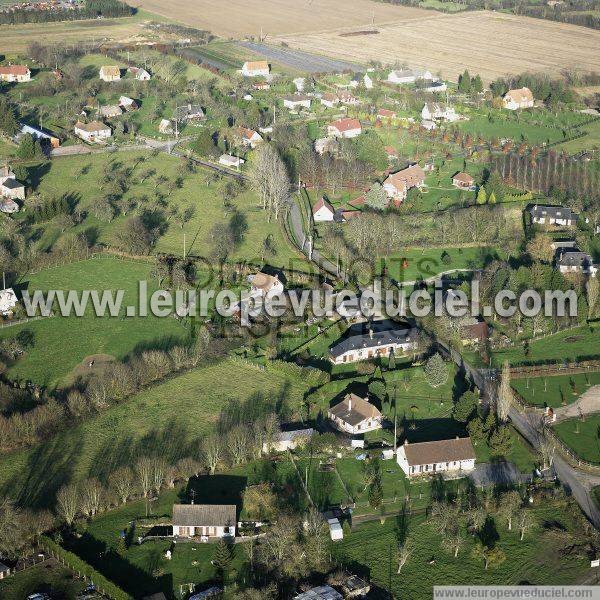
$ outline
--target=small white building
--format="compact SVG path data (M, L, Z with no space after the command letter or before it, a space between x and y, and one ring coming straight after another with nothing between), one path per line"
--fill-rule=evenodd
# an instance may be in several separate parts
M342 526L337 518L332 518L327 521L329 528L331 541L335 541L342 540L344 536L343 534L343 530Z
M12 314L15 307L18 303L18 300L13 288L7 288L0 291L0 314L4 316L9 316Z
M241 142L244 147L249 147L254 150L263 140L262 136L257 132L251 129L246 128L242 127L238 127L237 130L240 137Z
M224 166L238 169L241 165L245 163L245 160L239 157L226 154L222 154L219 159L219 163Z
M362 398L353 393L348 393L343 400L334 406L328 409L328 417L334 426L341 431L353 435L362 434L366 432L373 431L381 428L382 424L382 414L375 406L368 401L368 398Z
M18 210L18 206L14 211L14 202L9 202L17 199L24 200L25 198L25 186L16 179L15 175L7 165L3 167L0 167L0 197L8 200L2 210L2 212L8 213L17 212Z
M284 107L285 107L291 110L296 110L302 108L310 109L311 103L311 97L306 95L296 94L297 95L286 96L283 100Z
M417 475L427 474L431 475L441 472L468 472L474 470L476 457L470 437L462 438L458 438L437 441L414 443L405 442L397 451L397 462L407 476L411 477Z
M197 537L215 538L234 537L236 532L236 505L174 504L173 509L173 536L186 538Z
M262 447L263 453L267 453L271 451L278 452L284 452L306 444L314 434L314 429L310 428L286 431L280 431L274 440L270 443L265 442Z
M297 92L303 92L305 87L306 81L307 80L303 77L299 77L292 80L296 88Z
M121 74L119 66L102 66L99 71L99 78L106 82L112 82L117 81L121 79Z
M267 61L249 61L244 63L241 70L241 74L246 77L269 76L270 72L270 67Z
M151 75L145 68L131 67L127 70L135 77L136 80L143 81L147 81L151 80Z
M332 205L322 197L314 204L312 209L313 219L316 222L330 222L334 220L335 211Z
M25 65L8 65L4 66L0 66L0 81L9 82L27 82L31 80L31 70Z
M334 108L340 101L338 95L333 93L325 93L321 96L320 101L322 105L328 108Z
M88 143L100 143L111 137L112 133L109 126L99 121L93 121L89 123L78 122L75 124L74 131L75 135L76 135Z
M168 119L161 119L160 123L159 124L159 131L161 134L168 135L173 134L174 131L172 122Z
M524 86L523 88L510 90L503 96L503 107L510 110L515 110L534 107L534 98L530 89Z
M460 115L458 115L453 107L447 106L443 106L438 103L431 102L429 103L425 103L421 112L421 118L425 121L434 121L455 122L460 119Z
M407 84L414 83L418 80L433 81L436 79L431 73L430 71L424 70L412 70L405 69L401 70L392 70L388 76L388 82L396 84Z
M349 118L345 117L334 122L328 125L327 132L328 136L334 137L353 138L359 136L362 132L362 128L359 120L354 118Z

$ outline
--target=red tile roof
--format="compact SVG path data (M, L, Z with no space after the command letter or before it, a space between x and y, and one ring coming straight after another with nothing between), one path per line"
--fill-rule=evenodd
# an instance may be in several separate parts
M0 75L26 75L30 72L29 68L25 65L10 65L8 66L0 66Z
M359 120L354 118L350 118L346 117L332 123L331 122L331 127L336 128L339 132L343 132L352 130L357 129L361 129L361 125Z

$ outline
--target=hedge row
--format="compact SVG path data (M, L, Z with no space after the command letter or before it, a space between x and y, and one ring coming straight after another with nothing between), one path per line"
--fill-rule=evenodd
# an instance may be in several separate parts
M41 536L39 544L45 550L74 571L93 582L97 589L103 594L114 600L133 600L133 597L114 584L75 554L66 550L47 536Z

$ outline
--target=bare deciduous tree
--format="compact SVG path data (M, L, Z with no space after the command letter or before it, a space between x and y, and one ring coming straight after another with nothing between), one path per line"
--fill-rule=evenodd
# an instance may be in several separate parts
M58 491L56 499L57 501L56 508L59 516L68 526L72 525L80 508L81 498L79 487L73 483L62 487Z
M135 488L134 479L134 475L132 469L126 466L122 466L114 472L110 474L108 479L110 488L121 502L124 503L130 498L133 493Z

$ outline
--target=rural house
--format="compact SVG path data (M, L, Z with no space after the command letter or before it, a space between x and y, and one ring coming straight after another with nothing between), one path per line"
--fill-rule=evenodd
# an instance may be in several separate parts
M397 115L394 111L388 109L380 108L377 113L377 117L381 119L387 119L391 120L396 119Z
M240 137L242 145L249 148L254 149L264 140L261 135L255 131L247 128L242 127L238 127L237 131Z
M322 105L323 105L329 108L334 108L340 101L338 95L333 93L324 93L321 97L320 101Z
M159 124L159 125L158 129L161 134L168 135L172 134L174 130L173 131L173 126L171 120L162 118Z
M0 315L6 316L10 316L18 302L16 294L12 288L7 288L0 291Z
M383 187L389 198L394 199L398 203L402 202L406 197L408 190L414 187L420 187L424 185L425 174L422 168L417 163L388 176L383 183Z
M6 66L0 66L0 81L9 82L27 82L31 80L31 70L25 65L10 65Z
M236 505L173 504L173 537L200 537L213 538L234 537L236 530Z
M259 272L250 277L251 288L250 293L254 296L259 296L267 299L273 296L283 293L284 289L283 285L277 275L270 275L263 272Z
M139 109L139 105L137 101L132 98L125 96L121 96L119 100L119 105L124 111L131 112Z
M120 106L116 105L106 105L99 108L98 113L101 117L108 118L114 118L122 115L123 112Z
M112 133L110 127L99 121L93 121L89 123L84 123L79 121L75 124L74 131L75 135L79 137L83 140L89 143L100 143L111 137Z
M269 451L282 452L296 448L297 446L305 444L314 434L314 429L310 428L296 430L284 431L279 432L274 439L270 443L264 442L262 448L263 453L268 453Z
M405 442L397 451L397 462L404 472L409 477L422 474L434 474L440 472L466 472L474 469L476 456L470 437L461 438L457 438L437 441L414 443Z
M102 66L99 71L99 78L106 82L112 82L120 80L121 78L120 68L117 66Z
M537 205L536 203L530 210L531 217L533 223L543 225L553 225L563 227L571 227L575 226L577 220L576 216L570 208L555 206Z
M421 116L424 121L439 121L454 122L459 120L459 116L453 107L446 106L444 107L437 103L425 103L421 112Z
M293 600L343 600L343 596L329 585L324 585L322 586L314 587L293 597Z
M593 264L593 259L588 253L577 250L571 250L567 249L560 252L556 262L560 272L564 274L567 273L578 273L595 277L598 270L598 267Z
M219 164L227 167L234 168L238 169L241 165L245 163L245 160L236 156L231 155L227 154L222 154L219 159Z
M362 129L359 119L345 117L328 125L327 132L328 136L335 137L352 138L356 137L362 133Z
M348 393L343 400L334 406L328 409L328 417L336 428L346 433L354 435L363 433L381 428L382 415L380 411L372 404L368 400L368 398L362 398L352 393Z
M241 74L246 77L269 76L270 72L270 67L267 61L250 61L244 63L241 70Z
M143 68L134 67L130 67L127 71L134 76L136 80L143 81L148 81L152 78L149 72Z
M503 97L503 107L510 110L516 110L526 108L530 108L534 106L534 100L533 95L530 89L525 87L519 89L509 90Z
M305 108L310 109L311 103L311 97L306 95L296 94L294 95L287 96L283 99L283 103L285 107L291 110L295 110L302 107Z
M329 222L334 220L335 211L332 205L322 197L312 206L313 221L318 222Z
M463 172L459 172L454 175L452 180L453 186L459 189L469 190L473 188L475 184L474 178L467 173Z
M434 81L424 86L423 90L427 92L434 93L444 92L447 91L447 83L439 81Z
M387 321L376 322L370 324L367 332L348 336L329 347L329 357L331 362L335 364L351 363L374 358L380 356L389 356L393 353L404 353L416 347L416 330L404 327L397 327L397 323L390 327Z
M0 563L0 580L3 579L11 574L11 570L8 566L1 562Z
M360 104L360 100L357 98L350 92L346 90L342 90L337 94L339 101L343 104L353 106Z
M23 200L25 199L25 186L16 180L16 176L7 165L3 167L0 167L0 197L7 198L10 200L14 200L18 199ZM7 206L11 206L11 210L3 210L3 212L16 212L10 202ZM18 210L18 204L17 206L17 212Z
M205 113L201 105L197 104L189 104L185 105L176 107L173 114L173 118L179 122L186 121L190 121L203 119L205 117Z

